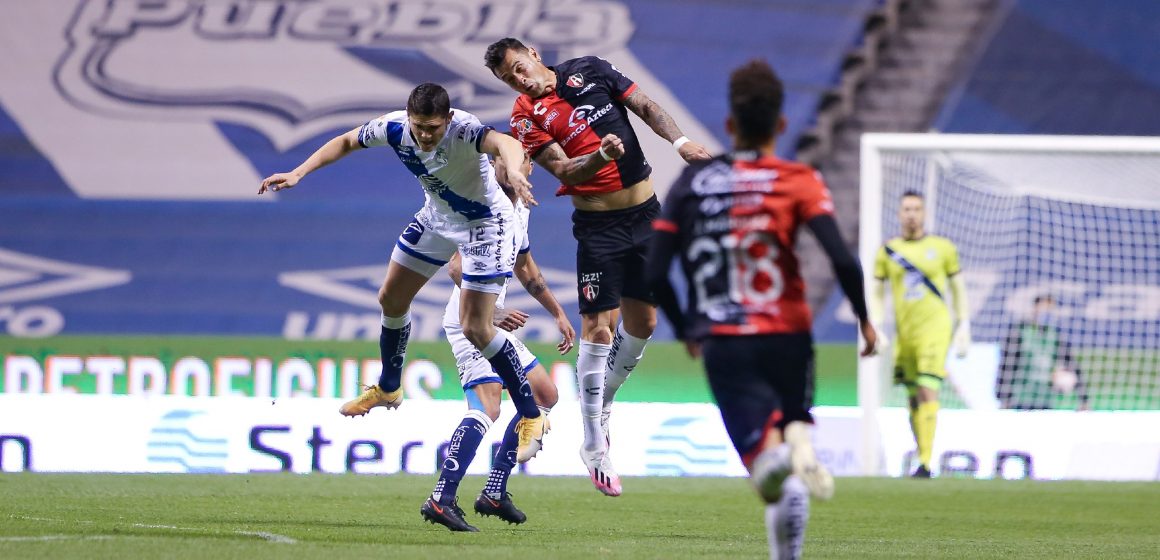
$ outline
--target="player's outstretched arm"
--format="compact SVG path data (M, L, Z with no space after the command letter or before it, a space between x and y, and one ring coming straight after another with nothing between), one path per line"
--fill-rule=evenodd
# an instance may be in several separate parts
M701 145L690 140L682 134L672 117L659 105L638 88L625 100L624 105L636 114L658 135L674 145L680 155L688 162L711 159L711 155Z
M590 180L606 165L611 161L618 159L624 154L624 148L621 139L614 134L608 134L602 138L600 148L594 152L573 158L569 158L563 149L557 143L552 143L541 150L535 157L535 161L548 171L565 185L576 185Z
M532 186L525 176L521 171L524 159L524 152L522 144L517 140L505 134L491 130L486 133L480 147L481 151L495 158L498 164L504 166L504 173L506 182L516 193L518 198L530 207L538 205L531 193Z
M575 339L575 331L568 318L565 311L551 291L530 252L524 252L517 257L514 273L529 294L533 296L553 317L561 334L562 338L558 348L561 354L565 354L573 347Z
M859 321L861 333L867 344L860 355L865 356L871 355L876 351L877 341L877 333L869 320L864 291L862 270L854 256L850 253L842 239L836 222L831 214L822 214L811 219L806 223L826 252L841 287L847 296Z
M268 191L274 192L293 187L306 175L322 167L340 159L360 147L358 138L359 128L356 128L332 139L317 150L293 171L286 173L276 173L263 180L257 194L262 194Z

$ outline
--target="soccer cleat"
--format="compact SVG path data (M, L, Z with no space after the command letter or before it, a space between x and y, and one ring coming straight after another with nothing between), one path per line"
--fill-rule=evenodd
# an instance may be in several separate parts
M932 474L930 470L924 465L920 465L910 476L911 478L922 479L928 479L932 478Z
M521 418L515 428L518 434L517 463L525 463L534 457L543 448L543 436L550 431L550 423L546 414L542 413L537 418Z
M767 449L758 454L753 462L751 478L759 494L766 503L776 503L781 499L784 481L792 474L791 446L785 444L781 444L771 449Z
M622 492L622 487L619 477L613 469L606 450L588 451L581 447L580 454L590 473L590 478L596 489L607 496L614 497L620 496Z
M785 440L791 445L791 463L793 468L792 472L801 478L812 496L822 500L830 499L834 492L834 482L832 476L823 464L819 462L812 446L810 435L811 424L803 422L791 422L784 430Z
M433 497L429 497L421 507L420 512L423 518L432 523L438 523L455 532L478 532L477 528L467 523L464 518L464 512L458 505L457 500L451 504L447 505L438 503Z
M505 492L502 498L498 500L492 498L485 494L481 494L475 502L474 508L477 513L483 516L495 516L512 524L520 524L525 522L527 518L525 514L516 507L511 499L511 494Z
M389 393L383 390L377 384L365 387L363 393L356 398L343 404L340 408L340 414L349 417L366 415L372 408L382 406L391 409L398 408L403 398L403 389L401 388Z

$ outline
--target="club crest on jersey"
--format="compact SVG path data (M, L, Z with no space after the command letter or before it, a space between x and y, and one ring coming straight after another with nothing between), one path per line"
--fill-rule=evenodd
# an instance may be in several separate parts
M576 88L583 87L584 83L584 79L580 72L572 75L567 78L566 83L569 87Z

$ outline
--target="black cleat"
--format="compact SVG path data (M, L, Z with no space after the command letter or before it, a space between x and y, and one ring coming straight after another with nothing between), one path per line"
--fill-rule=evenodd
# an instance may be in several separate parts
M520 524L525 522L527 518L525 514L516 507L511 499L511 493L505 493L503 497L499 500L494 499L482 493L475 502L474 508L477 513L483 516L495 516L512 524Z
M473 532L478 532L477 528L467 523L464 518L464 511L457 505L457 500L449 505L440 504L430 497L421 506L420 512L424 519L432 523L437 523L447 527L450 531Z
M911 476L911 478L921 478L928 479L933 477L929 469L924 465L920 465L914 472Z

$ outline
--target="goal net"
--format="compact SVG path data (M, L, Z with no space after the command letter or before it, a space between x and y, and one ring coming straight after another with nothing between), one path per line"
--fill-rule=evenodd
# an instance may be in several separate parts
M948 237L958 248L970 306L973 345L966 359L948 358L948 377L940 396L946 409L1035 409L1160 410L1160 139L1117 137L1057 137L994 135L866 134L862 140L860 254L870 284L874 255L882 243L901 234L897 208L905 191L922 192L926 202L926 232ZM859 399L867 418L875 418L878 408L905 406L905 391L891 384L892 358L889 347L879 357L859 364ZM867 460L874 457L876 422L867 422ZM893 339L893 327L889 311L885 331Z

